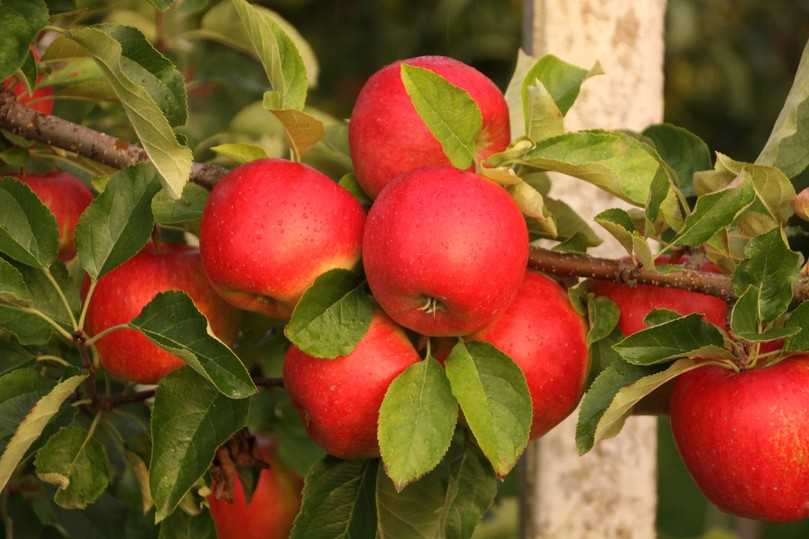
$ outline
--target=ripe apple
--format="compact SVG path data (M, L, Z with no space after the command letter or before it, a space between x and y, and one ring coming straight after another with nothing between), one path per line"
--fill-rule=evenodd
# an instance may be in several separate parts
M368 195L375 199L389 181L400 175L425 166L446 165L450 164L440 144L420 118L401 80L401 63L430 70L442 76L450 83L467 91L480 108L484 125L476 145L477 158L482 159L506 148L510 140L509 115L507 104L501 92L493 82L474 68L454 59L440 56L423 56L395 62L383 68L370 77L359 94L352 113L349 125L350 149L358 181Z
M363 260L367 279L375 298L389 316L402 325L427 336L454 336L472 333L494 320L510 304L523 280L528 254L528 236L524 217L504 189L473 174L447 166L423 168L400 177L384 190L370 210L363 240Z
M284 384L294 404L300 411L306 428L311 438L329 453L342 459L373 458L379 456L377 429L379 410L389 385L401 372L421 359L403 331L382 313L376 313L366 334L350 354L333 359L320 359L309 356L294 346L287 351L284 364Z
M217 295L206 279L197 250L187 246L163 243L158 246L149 244L137 255L100 278L88 307L86 328L89 335L95 335L109 327L131 321L160 292L178 290L187 293L197 307L207 318L215 334L226 343L232 343L238 330L236 311ZM96 344L103 365L112 376L140 383L156 383L159 379L186 364L181 358L159 347L136 330L122 329L104 336Z
M722 328L727 328L728 304L722 299L718 297L691 291L648 285L639 285L633 286L601 281L595 283L594 290L596 294L610 298L617 304L621 311L619 327L623 334L627 336L647 328L643 320L655 309L667 309L683 315L702 313L706 320ZM661 257L656 261L660 264L688 264L689 260L686 256L675 259ZM722 273L721 268L707 261L698 266L700 270L715 273Z
M259 437L259 457L270 466L260 471L254 492L248 501L239 475L235 470L226 468L224 472L231 487L232 502L223 498L217 499L212 495L208 497L208 502L216 530L218 539L284 539L288 537L300 505L301 497L302 481L295 473L284 466L267 440Z
M17 77L12 75L3 80L2 85L3 89L10 90L16 97L17 102L25 106L47 115L52 113L54 106L54 101L52 97L54 93L53 89L49 86L45 87L37 87L30 95L24 82ZM31 47L31 52L36 62L39 62L40 56L39 52L35 49ZM42 76L38 75L36 79L37 85L41 81Z
M524 280L513 302L499 318L482 330L470 336L470 340L485 341L511 357L520 368L525 376L532 399L534 412L531 433L532 439L543 435L569 415L575 409L582 395L589 368L589 354L586 342L586 328L584 322L571 305L564 289L550 278L534 272L526 272Z
M74 232L80 216L83 211L93 201L93 195L90 189L78 178L66 172L60 171L54 171L43 174L29 174L14 176L28 186L37 196L44 205L53 213L56 220L59 237L59 259L65 261L72 259L76 253Z
M240 308L258 312L273 318L288 319L299 298L318 276L327 271L338 268L352 269L359 261L365 215L362 206L349 192L321 173L305 165L278 159L262 159L240 166L221 179L211 193L202 217L200 237L200 247L205 270L216 291L230 303Z
M678 448L689 471L706 496L723 510L749 518L780 522L809 518L809 355L804 354L788 358L773 366L748 370L738 373L714 366L707 366L689 372L676 379L671 404L671 424Z

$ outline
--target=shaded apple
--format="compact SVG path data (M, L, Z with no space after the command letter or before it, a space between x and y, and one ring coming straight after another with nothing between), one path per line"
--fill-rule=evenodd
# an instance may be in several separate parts
M60 171L54 171L42 174L29 174L14 176L28 186L37 196L43 204L47 206L56 219L59 242L59 259L65 261L72 259L76 255L75 238L75 228L83 211L93 200L92 191L78 178L66 172Z
M532 439L543 435L564 419L575 409L582 395L589 368L589 353L586 341L586 325L571 305L565 290L552 279L534 272L527 272L515 299L500 317L482 330L470 336L469 339L488 342L510 357L522 370L527 382L533 405L533 422L530 435Z
M377 433L379 410L389 385L401 372L421 359L403 331L382 313L376 313L366 334L350 354L333 359L320 359L309 356L294 346L287 351L284 364L284 384L295 406L300 410L304 424L311 438L330 454L344 459L373 458L379 456Z
M359 261L365 216L363 208L349 192L321 173L305 165L278 159L262 159L238 167L220 180L209 197L201 222L200 245L205 270L216 291L230 303L242 309L255 311L274 318L288 319L300 296L322 273L337 268L352 269Z
M701 489L709 499L723 510L748 518L779 522L792 521L809 517L809 354L788 358L773 366L743 371L739 373L714 366L707 366L685 373L676 379L671 402L671 425L679 451L688 469Z
M229 484L232 499L229 501L223 498L218 499L212 495L207 499L216 529L218 539L284 539L288 537L300 505L302 485L302 480L281 462L271 444L266 439L258 438L258 456L269 466L260 471L256 485L249 500L237 470L225 468L224 473ZM212 483L212 490L217 491L217 485Z
M184 245L162 243L157 246L148 243L137 255L100 278L89 304L86 323L87 332L91 337L112 326L130 322L160 292L175 290L185 292L208 321L214 333L227 344L233 343L237 332L237 312L217 295L206 279L200 259L199 251ZM112 376L139 383L155 383L161 378L186 364L181 358L159 347L137 330L123 329L110 333L99 340L96 345L103 365Z
M439 142L420 118L401 80L401 63L427 69L441 75L450 83L466 90L482 111L483 127L476 146L477 158L482 159L506 148L510 140L509 115L507 104L501 92L493 82L474 68L454 59L441 56L423 56L395 62L381 69L368 79L357 98L349 124L350 149L358 181L368 195L375 198L387 183L400 175L422 167L450 164Z
M525 221L518 208L504 189L471 173L446 166L423 168L400 177L384 190L370 210L363 240L363 261L368 282L375 298L388 315L402 325L427 336L454 336L472 333L494 320L510 304L523 280L528 254L528 236Z

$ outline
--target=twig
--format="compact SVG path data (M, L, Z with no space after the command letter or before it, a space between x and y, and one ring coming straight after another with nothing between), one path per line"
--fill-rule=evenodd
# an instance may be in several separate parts
M125 168L149 159L143 148L123 140L68 121L56 116L44 115L17 102L13 93L8 90L0 90L0 127L24 138L60 148L115 168ZM210 189L222 175L227 173L227 169L214 165L193 164L190 180Z
M253 377L253 380L256 386L265 388L269 389L270 388L284 387L284 383L282 378Z

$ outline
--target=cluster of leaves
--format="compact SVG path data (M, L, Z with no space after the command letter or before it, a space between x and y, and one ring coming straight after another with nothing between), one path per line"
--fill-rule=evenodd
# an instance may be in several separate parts
M54 217L29 189L12 179L0 180L0 326L7 359L0 372L0 405L6 408L0 456L0 482L5 489L7 522L54 527L69 536L109 536L116 516L134 504L139 510L126 517L128 537L153 537L160 522L160 537L212 537L210 519L200 508L206 489L206 474L217 449L241 428L270 429L281 439L281 456L308 477L293 537L435 536L468 537L497 494L497 478L509 473L528 443L532 409L525 378L511 359L487 344L457 341L443 367L430 354L401 374L387 390L377 427L382 459L349 462L325 457L308 441L284 391L258 392L248 366L273 376L288 342L325 361L351 352L368 328L375 307L360 275L342 269L323 274L305 294L283 332L245 331L235 351L209 333L206 320L184 293L170 292L157 296L126 328L140 332L157 345L183 358L188 365L159 382L153 406L113 406L116 393L132 391L96 372L94 341L83 336L86 309L98 279L137 253L149 239L155 224L194 234L208 194L189 180L193 156L212 149L218 162L240 162L287 154L325 169L364 203L368 202L351 173L345 125L305 105L319 67L304 40L277 14L241 0L226 0L208 9L188 1L170 11L199 21L186 40L219 42L258 59L271 88L234 118L229 129L191 148L185 136L189 96L177 65L138 30L109 21L64 28L45 51L42 83L55 86L60 96L108 101L107 120L117 112L148 154L150 162L117 172L47 145L34 145L6 133L2 158L15 168L34 159L58 159L88 173L99 195L83 215L76 231L78 258L67 266L56 260L57 234ZM584 82L601 68L581 69L552 56L534 59L520 52L506 96L510 106L513 144L481 163L474 152L483 127L480 111L468 93L428 70L403 65L400 77L416 109L455 167L470 168L506 188L525 215L533 238L553 241L558 251L583 253L600 243L599 235L563 201L550 197L548 172L561 172L596 185L634 207L604 211L595 220L621 244L636 265L663 272L679 269L657 264L657 255L698 248L732 275L737 301L728 332L698 317L657 310L647 318L648 329L627 337L620 334L618 306L589 292L587 282L573 289L572 299L590 321L589 339L595 371L580 412L577 440L581 452L616 432L639 400L683 372L712 363L735 369L778 361L789 353L809 350L807 302L790 310L803 258L789 248L785 228L796 193L789 179L808 165L800 144L806 133L805 89L809 66L803 66L770 140L756 163L741 163L718 153L714 164L706 144L686 130L663 123L639 132L595 130L567 132L563 123ZM39 74L27 47L50 19L44 0L0 4L3 20L13 21L0 45L0 78L16 73L35 86ZM761 355L761 343L785 338L783 350ZM82 18L68 9L53 20L75 23ZM255 350L273 359L251 366L248 358ZM158 9L171 9L173 1L151 1ZM88 508L80 518L67 509Z

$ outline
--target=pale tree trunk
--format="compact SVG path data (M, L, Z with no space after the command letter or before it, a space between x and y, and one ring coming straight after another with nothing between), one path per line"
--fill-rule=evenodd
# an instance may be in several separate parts
M656 418L631 417L619 436L600 445L583 458L578 456L575 447L575 414L528 449L523 473L524 489L522 524L523 537L527 539L653 539L655 535L656 485ZM567 61L588 68L599 60L606 74L587 80L576 103L567 116L566 127L572 130L588 128L624 128L639 130L663 118L663 43L665 0L525 0L525 47L532 56L552 53ZM563 177L554 177L553 194L571 204L587 219L604 209L622 205L612 197L582 182ZM605 243L598 254L622 257L622 251L613 243Z

